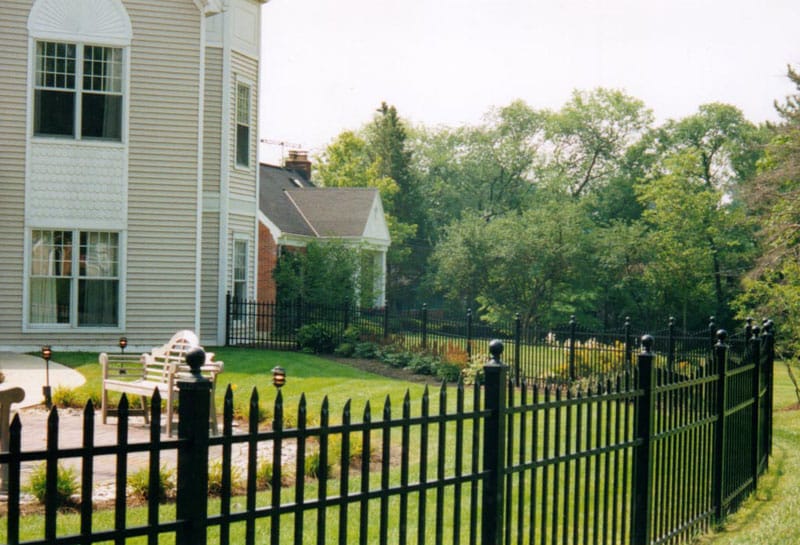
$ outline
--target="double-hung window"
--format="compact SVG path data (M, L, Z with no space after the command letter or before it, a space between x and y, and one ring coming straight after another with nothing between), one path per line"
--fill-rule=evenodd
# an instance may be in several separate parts
M34 134L38 136L62 136L85 139L121 140L123 104L123 48L45 41L37 41L34 89Z
M251 101L251 91L250 86L242 83L237 83L236 106L236 165L242 167L250 167L250 133Z
M117 327L119 323L120 279L119 234L115 232L56 230L33 230L31 236L28 322L33 326L56 325L79 327Z

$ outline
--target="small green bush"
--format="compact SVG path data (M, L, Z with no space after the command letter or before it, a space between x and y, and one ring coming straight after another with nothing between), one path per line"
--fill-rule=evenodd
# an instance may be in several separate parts
M63 466L60 463L57 467L56 507L65 507L71 504L71 497L78 492L79 485L76 473L74 469ZM28 484L25 490L32 494L40 504L45 504L46 500L47 470L47 466L46 462L42 462L34 468L30 476Z
M310 351L314 353L332 353L335 346L332 333L323 323L312 323L300 327L297 332L297 342L302 351Z
M407 367L413 358L413 353L402 351L404 352L386 352L382 354L381 361L392 367L399 368Z
M466 385L482 385L484 378L484 372L485 358L478 356L473 356L470 362L461 370L465 386Z
M461 375L461 368L459 365L448 363L440 363L436 365L436 376L446 382L457 382Z
M342 357L351 357L355 351L355 347L352 343L348 342L342 342L334 351L335 354Z
M326 467L322 467L321 462L320 451L314 451L306 454L304 462L305 474L308 479L320 479L330 475L332 467L329 461Z
M355 325L349 325L345 330L342 336L342 343L348 343L354 345L358 344L362 339L363 333L359 327Z
M266 458L260 458L257 463L256 476L256 480L257 488L262 489L268 489L272 487L273 469L273 464L271 460Z
M220 496L223 494L222 485L222 480L223 468L221 459L216 459L209 462L208 473L208 492L209 496ZM231 467L231 494L240 494L244 487L244 483L241 468L234 464Z
M436 359L431 356L415 354L411 359L407 367L415 374L428 375L434 375L437 363Z
M176 491L175 471L165 466L160 467L158 477L158 502L163 503L174 496ZM132 494L144 500L148 500L150 496L149 483L149 468L142 468L129 475L127 484Z
M353 356L357 358L368 359L374 359L378 352L378 347L375 343L371 342L360 342L355 345L354 350Z

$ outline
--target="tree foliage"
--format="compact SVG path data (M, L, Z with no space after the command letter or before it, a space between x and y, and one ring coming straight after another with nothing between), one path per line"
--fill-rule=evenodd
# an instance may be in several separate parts
M738 300L739 316L749 315L754 309L763 316L772 317L779 325L781 333L778 337L785 349L796 355L800 352L800 74L790 66L787 75L796 87L796 92L776 107L782 118L782 123L774 128L774 134L767 146L764 158L759 164L760 172L747 196L759 221L762 250L754 266L744 280L746 290Z

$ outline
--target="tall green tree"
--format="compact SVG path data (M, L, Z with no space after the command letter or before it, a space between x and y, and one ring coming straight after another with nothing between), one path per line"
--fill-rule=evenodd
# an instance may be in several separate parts
M423 214L418 213L415 183L410 169L411 153L405 124L399 117L395 107L383 103L370 123L357 132L347 131L339 135L318 158L315 176L316 181L325 187L374 187L379 189L392 242L387 254L387 295L390 302L413 300L415 289L424 270L423 264L429 252L418 223Z
M760 165L760 172L747 196L760 225L761 255L744 281L745 291L737 302L741 317L756 313L761 316L772 317L780 327L779 341L786 354L800 354L800 73L790 66L788 70L788 77L797 90L782 103L775 103L783 121L776 127Z
M516 101L505 107L491 110L480 125L455 128L445 128L421 134L416 144L415 165L421 182L420 195L428 209L432 224L442 227L464 215L476 213L487 219L513 211L518 213L526 207L534 192L535 172L544 133L544 116L521 101Z
M468 305L472 298L489 321L511 320L518 311L525 323L547 322L567 316L575 310L575 301L587 261L587 219L572 200L543 200L519 214L507 214L488 221L477 215L463 219L452 226L434 252L433 260L436 265L436 282L449 298L462 300Z
M646 108L643 102L617 90L599 88L589 92L574 91L571 99L558 111L549 113L546 134L549 146L548 167L544 174L552 187L575 197L579 197L608 185L617 175L625 159L628 148L637 142L652 124L653 119L652 112Z
M644 208L643 219L650 228L648 243L654 254L646 273L666 310L681 317L685 327L689 326L689 317L712 313L722 320L731 318L731 303L738 291L739 280L752 263L756 250L753 240L755 226L741 198L741 189L753 178L762 134L735 107L721 104L708 104L700 107L698 113L676 121L670 121L658 130L654 142L658 158L651 176L638 186L639 197ZM714 304L709 307L699 303L710 299Z

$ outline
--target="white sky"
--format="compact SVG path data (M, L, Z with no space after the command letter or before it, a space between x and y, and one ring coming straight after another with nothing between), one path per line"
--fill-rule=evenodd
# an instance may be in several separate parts
M753 122L777 119L772 102L794 92L785 76L787 63L800 67L800 0L272 0L262 8L262 61L259 137L293 143L318 154L341 130L356 129L369 120L382 101L395 105L402 118L425 126L475 124L492 106L502 106L519 97L535 108L560 108L575 89L616 88L644 101L659 121L689 115L705 102L722 102L736 105ZM261 144L261 160L274 163L280 162L280 146Z

